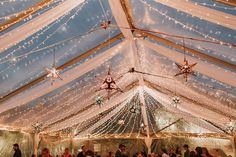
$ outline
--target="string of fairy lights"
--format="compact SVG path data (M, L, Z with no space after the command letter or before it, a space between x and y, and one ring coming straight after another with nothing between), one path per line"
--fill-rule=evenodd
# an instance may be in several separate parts
M55 25L57 24L65 18L67 17L67 14L65 14L62 16L57 20L51 24L47 26L40 32L35 35L37 36L32 36L30 40L26 42L25 42L21 45L20 45L5 56L2 58L0 58L0 61L5 60L11 56L15 55L14 54L14 53L23 48L26 49L28 43L28 47L29 46L35 42L34 40L37 40L41 36L45 35L44 33ZM83 3L76 12L69 16L66 21L62 23L59 27L50 34L45 36L45 39L41 42L36 45L28 54L31 54L32 52L33 50L33 53L35 49L37 49L44 43L49 39L51 38L51 36L69 22L78 14L85 4L86 3ZM26 53L25 58L27 55ZM17 59L16 56L15 59Z
M29 53L30 54L37 52L39 51L34 51L30 52L27 54L25 54L21 56L18 57L25 58L23 57L27 58ZM76 43L72 48L68 49L70 50L66 52L65 55L69 53L70 52L72 52L74 47L78 47L78 46ZM41 72L41 73L36 76L38 76L42 74L44 72ZM35 79L33 77L32 76L31 80ZM81 37L83 37L86 36L86 32L84 36ZM3 71L5 71L9 68L7 68ZM45 52L42 54L46 55ZM93 27L96 27L97 23L96 25ZM46 52L51 53L49 51ZM93 30L93 29L94 28L90 29ZM60 57L63 58L63 57L64 56ZM80 38L82 39L84 38ZM71 40L73 40L72 38ZM11 67L10 65L9 67ZM63 44L64 44L64 43L63 42ZM59 59L60 59L60 58L59 57ZM58 59L57 58L57 60L58 60Z
M127 122L127 124L130 124L131 118L132 120L133 114L129 112L128 111L129 107L127 107L125 111L126 114L123 115L121 119L125 122ZM110 134L114 133L112 134L116 134L116 136L118 136L124 133L127 128L129 125L125 125L124 128L121 124L114 132L109 132ZM115 126L114 124L113 126ZM117 124L117 121L116 122Z
M73 121L75 121L76 123L76 119L74 116ZM80 117L76 118L78 119L80 119ZM65 122L66 124L68 123L66 122ZM92 94L92 91L91 92ZM81 114L81 116L82 116L82 115ZM75 122L73 122L73 123L74 123ZM63 124L64 124L64 123L63 122ZM70 124L71 126L71 123ZM61 124L60 123L60 125L61 125Z
M231 10L235 11L236 10L235 7L229 7L216 4L218 3L209 4L205 2L204 3L200 2L194 2L195 5L200 5L209 7L213 8L217 8L227 10Z
M44 36L44 33L56 24L63 20L66 16L67 19L66 21L61 24L58 28L48 35L47 35L45 39L37 45L29 52L26 53L26 54L19 56L19 58L26 57L27 57L28 54L34 53L40 51L40 46L42 45L48 40L59 30L72 20L75 19L75 18L83 7L83 6L87 4L89 2L85 2L80 5L79 9L77 9L75 13L74 13L68 17L67 16L69 13L64 15L53 23L49 25L34 37L34 35L30 41L23 43L23 45L22 45L19 45L18 48L17 48L13 50L7 55L2 58L0 58L0 63L4 63L10 60L11 59L6 59L9 58L11 56L13 56L15 52L23 47L24 48L28 47L24 45L29 44L30 44L34 43L33 39L38 39L40 35ZM98 23L94 25L92 29L89 31L85 33L82 34L86 34L84 35L96 30L94 30ZM17 56L13 58L14 60L18 61L18 60ZM95 18L100 19L101 19L102 18L98 16ZM110 14L109 10L108 12L107 10L106 14ZM41 50L47 48L43 47L45 48L41 48ZM103 22L100 20L99 23ZM81 35L82 37L84 36L82 35ZM103 16L105 15L100 15ZM91 20L93 19L92 17ZM2 61L3 60L5 61Z
M113 130L115 126L119 125L123 125L122 126L126 123L119 124L119 120L122 120L124 123L124 119L123 119L125 115L123 114L126 113L127 113L128 109L126 108L129 108L129 102L132 101L133 96L134 98L135 92L134 95L133 95L127 99L124 103L124 105L121 110L117 113L116 113L114 117L105 123L105 126L104 123L100 123L99 127L96 129L92 131L92 135L96 137L98 137ZM123 118L120 118L121 117Z
M105 122L106 121L111 118L111 116L115 115L125 104L125 103L121 102L123 103L119 103L115 106L111 107L105 111L98 113L100 114L95 115L91 118L83 119L83 121L78 123L74 125L75 127L75 129L73 135L74 137L78 137L78 135L83 137L84 135L88 135L88 138L91 137L91 130L97 126L97 127L100 126L101 121Z
M53 121L54 119L54 116L52 119L51 119L49 115L55 114L59 112L61 109L55 110L57 109L55 105L58 104L60 104L63 108L64 104L69 104L65 106L70 108L71 113L79 109L76 105L72 105L77 103L75 102L80 102L81 104L80 106L83 107L82 104L84 104L85 105L91 103L91 102L86 101L89 99L82 99L83 96L86 95L93 93L93 91L95 91L94 87L91 88L91 85L88 89L87 85L89 84L85 85L84 84L83 78L82 80L78 81L77 80L69 88L65 88L64 90L60 90L60 92L49 97L48 98L40 99L40 102L32 102L36 104L38 104L36 105L33 106L32 110L37 109L37 105L41 103L44 104L44 108L34 116L39 122L39 119L49 119L48 122L49 124L51 120ZM19 117L20 115L19 120L26 118L21 114L25 112L23 111L21 112L16 112L12 114L10 114L10 118L11 117L19 115ZM89 81L93 81L93 74L89 74L84 77L85 79L86 77L86 82ZM65 114L60 114L56 116L55 117L56 118L58 118L58 116L63 117L64 115ZM83 91L84 91L82 95L78 95L77 93ZM67 94L64 93L73 89L74 89L71 93L71 91ZM44 113L48 113L49 111L49 114L45 115L45 118L43 114ZM28 110L27 111L31 109L32 108L28 108L24 111ZM5 116L8 117L9 119L9 116ZM60 103L63 102L63 104ZM80 86L79 88L77 87Z
M69 102L65 102L65 104L67 103L69 106L68 107L74 104L76 104L76 102L81 101L79 100L83 98L81 96L77 98L77 97L74 98L73 95L75 96L78 96L78 94L75 94L81 91L81 88L76 87L75 90L76 88L76 90L72 92L72 95L70 94L69 93L68 97L72 97L72 101L74 102L68 104L68 103ZM82 96L87 95L93 93L95 91L94 87L90 88L89 89L91 90L87 90L87 87L85 87L82 85L84 89L86 92L82 94L84 95ZM90 103L92 102L89 102L85 101L85 103L83 103L84 100L83 99L80 103L82 104L79 106L83 107L82 103L83 104L85 105ZM73 112L73 111L77 110L76 106L73 107L75 108L71 108L72 114ZM58 102L59 100L58 104L60 104L60 102L64 102L64 100L59 99ZM52 103L53 103L55 98L52 98ZM90 97L85 96L90 100L91 100ZM92 79L92 77L88 77L91 79ZM54 111L55 113L58 111ZM57 97L56 100L58 99ZM88 79L87 81L89 81Z
M147 94L146 93L147 98L148 99L146 99L149 105L147 106L147 110L150 115L148 113L149 120L149 124L151 124L151 128L152 128L156 136L158 137L156 133L155 132L157 131L154 127L150 119L150 116L156 117L155 113L155 108L158 108L158 113L156 113L157 115L161 111L165 111L169 113L173 116L177 118L177 117L184 118L184 120L180 122L185 122L183 130L182 129L178 131L182 133L184 131L197 133L201 133L201 130L202 128L206 128L206 124L205 126L201 124L203 122L200 122L200 118L198 118L188 115L188 116L182 111L180 111L174 107L174 109L172 109L176 112L169 111L169 110L164 108L164 110L162 108L161 110L159 106L156 106L157 103L155 99L150 99L150 96ZM185 130L189 128L193 128L195 127L191 124L196 124L201 127L199 129L198 131L196 127L195 129L187 130ZM165 125L166 125L172 122L168 121L167 122ZM153 105L157 107L152 108L150 107ZM207 130L212 130L209 128L207 128ZM175 127L175 133L176 131L178 132ZM155 123L159 124L161 123L157 122ZM165 106L166 106L166 104L162 104ZM186 120L187 118L187 122ZM160 126L162 126L161 124Z
M199 93L203 93L210 96L210 95L215 97L212 98L217 98L217 99L222 101L222 103L226 103L226 100L232 107L234 106L232 102L233 99L234 101L235 96L233 96L234 90L233 91L234 88L228 85L220 83L220 82L205 76L198 74L198 75L197 79L193 79L189 82L185 83L186 87L181 87L183 88L190 87L196 91L199 91ZM150 54L148 48L143 51L148 53L144 53L146 58L141 59L145 61L145 70L150 71L148 72L155 71L159 71L159 73L164 73L167 75L171 75L171 73L174 73L175 69L173 68L174 66L175 65L166 67L167 64L170 65L172 64L168 59L161 56L156 55L156 54L151 53ZM160 84L160 81L155 83ZM220 90L220 94L216 95L217 92L218 94ZM201 101L202 100L196 99L197 101ZM162 68L157 68L157 67L161 67ZM151 67L156 67L154 68Z
M10 3L23 2L29 2L31 0L16 0L18 1L14 0L4 0L0 2L1 5L4 5L4 3Z
M229 7L216 4L218 3L209 4L205 2L204 3L200 2L194 2L195 5L200 5L207 6L213 8L218 8L228 10L236 10L236 8L234 7Z
M116 113L114 117L103 126L101 123L100 127L96 130L98 131L94 130L94 132L92 134L93 137L99 137L105 134L106 133L107 133L113 129L115 129L113 128L117 125L118 119L121 115L122 116L121 120L122 119L126 116L122 113L126 113L128 104L127 102L128 101L124 102L124 106L120 111ZM106 137L108 136L107 134Z
M207 39L210 39L212 41L217 41L223 43L224 43L224 42L217 39L208 34L203 33L199 31L192 26L190 26L178 20L176 20L176 18L168 16L167 12L163 12L154 7L145 1L143 0L138 0L146 6L151 10L154 11L159 14L163 16L164 18L174 22L176 25L180 25L183 28L198 34L203 37ZM229 43L229 48L233 48L232 47Z

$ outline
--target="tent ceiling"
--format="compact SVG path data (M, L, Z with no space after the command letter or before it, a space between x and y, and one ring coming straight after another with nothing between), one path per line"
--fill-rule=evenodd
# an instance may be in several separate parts
M204 6L200 0L194 0L187 2L183 1L186 5L181 6L197 4L194 10L205 10L214 13L215 17L201 15L197 12L188 13L182 12L178 5L166 1L144 0L123 0L119 1L107 0L96 1L90 0L81 1L67 0L63 2L58 1L55 7L49 9L27 21L23 21L12 28L2 33L0 39L0 96L3 97L21 87L28 87L18 93L10 95L7 99L1 101L0 108L0 123L2 127L17 128L25 130L32 130L32 124L39 122L43 124L44 129L43 133L51 133L71 128L75 130L77 137L83 137L90 134L97 138L101 137L105 134L119 137L124 134L128 137L133 137L133 133L137 133L140 137L146 134L156 137L160 136L159 130L177 120L181 118L179 122L168 127L163 132L182 135L182 133L195 135L201 133L215 133L219 136L224 133L225 125L231 119L236 120L236 89L235 79L236 55L234 46L219 45L190 40L186 40L186 46L194 51L204 54L210 58L186 54L191 63L198 62L196 67L197 75L186 82L180 77L173 77L177 70L173 62L183 62L183 51L168 44L149 38L153 36L166 39L174 43L182 45L182 39L153 33L148 35L143 39L138 39L141 33L137 30L130 30L136 28L164 32L164 33L234 44L236 37L235 25L236 9L217 3L213 3L217 6L224 6L228 10L212 6L213 1L207 0ZM125 74L118 82L118 86L125 89L125 93L115 93L110 100L106 100L104 105L100 107L94 104L95 98L99 95L106 96L105 92L95 93L100 84L94 76L105 76L110 65L114 75L123 74L133 67L140 71L169 77L173 79L162 78L137 74ZM54 50L56 54L56 67L63 67L61 74L63 81L58 80L52 87L48 79L44 80L45 67L51 67ZM177 108L171 105L171 98L177 94L182 99ZM140 107L141 114L132 115L129 111L132 103ZM112 27L105 30L100 28L100 23L108 19L112 21ZM39 1L25 1L26 6L31 6ZM146 133L139 130L142 122L146 127ZM219 15L224 15L219 24L215 22ZM9 3L9 8L15 9L18 4ZM14 12L8 14L2 9L0 13L3 16L8 16ZM117 120L124 120L125 126L117 124ZM36 83L31 84L36 78L43 78ZM17 12L28 8L21 6ZM214 122L216 126L210 124L206 121ZM48 13L56 15L49 18ZM215 61L222 60L224 64ZM109 41L113 36L114 40Z

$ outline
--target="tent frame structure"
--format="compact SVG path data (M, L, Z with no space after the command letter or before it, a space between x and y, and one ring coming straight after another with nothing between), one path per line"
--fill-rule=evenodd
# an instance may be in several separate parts
M179 50L183 50L183 46L175 43L162 37L158 36L135 27L132 17L131 8L128 0L123 0L115 1L109 0L109 3L112 10L114 16L118 24L130 29L120 28L122 33L117 35L102 43L98 45L84 53L76 57L62 65L56 68L62 70L80 61L93 54L98 50L104 48L113 43L119 40L132 40L133 52L131 55L133 56L134 60L133 66L138 70L142 71L138 56L138 48L136 44L138 37L146 37L157 42L162 43L171 47ZM140 94L140 98L142 105L141 107L144 123L147 127L147 137L139 137L142 139L153 139L165 137L202 137L200 138L209 137L214 137L226 139L231 139L233 147L234 154L236 157L236 135L228 135L224 133L208 133L199 135L194 133L169 133L161 132L159 133L160 137L155 137L151 136L148 124L147 114L145 101L141 91ZM192 54L205 59L218 65L223 66L229 69L236 70L236 65L233 64L203 53L194 49L186 47L187 51ZM46 74L15 90L0 98L0 103L6 102L10 99L18 94L27 90L41 82L45 80ZM155 89L161 89L156 84L149 82L142 77L141 73L138 77L138 83L133 83L142 86L150 86ZM15 20L14 24L18 22L23 19L11 19L5 22L1 27L0 31L2 31L12 26L8 23ZM37 132L34 136L34 142L35 154L37 154L38 145L40 138L44 134L37 134ZM223 3L230 5L236 6L236 2L232 1L220 0L215 1ZM232 85L236 87L236 85L232 77L227 80ZM122 18L125 22L120 23L118 16L122 16ZM221 114L222 112L209 107L209 109ZM114 8L118 8L118 12L123 12L123 14L117 14L117 9L115 12ZM236 117L231 115L225 115L232 118L236 120ZM133 134L130 138L136 138L137 135ZM220 80L217 76L213 77L223 82L226 80ZM25 17L33 13L31 11L29 14L25 13ZM93 105L91 104L85 110L89 109ZM117 138L116 135L112 135L114 139ZM173 93L173 91L169 91L167 92ZM46 5L43 2L42 5ZM121 25L125 23L127 25ZM73 137L72 139L71 139L73 144ZM197 104L200 105L205 105L203 104Z

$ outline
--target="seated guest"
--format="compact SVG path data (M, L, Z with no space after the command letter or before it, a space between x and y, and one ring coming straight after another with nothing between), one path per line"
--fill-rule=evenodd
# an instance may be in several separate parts
M72 157L72 156L69 151L69 148L65 148L65 150L61 157Z

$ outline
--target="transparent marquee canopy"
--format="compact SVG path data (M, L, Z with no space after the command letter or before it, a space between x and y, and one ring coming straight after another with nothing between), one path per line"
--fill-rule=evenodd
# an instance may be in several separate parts
M234 123L236 119L236 8L213 0L180 0L176 3L165 0L63 0L48 0L48 4L24 18L21 17L21 13L30 8L41 4L41 0L5 0L0 2L0 94L0 125L1 129L29 132L40 126L39 131L42 135L71 134L79 138L91 137L95 138L124 137L131 138L174 136L187 136L202 135L218 137L234 133ZM123 92L112 90L109 98L105 90L97 91L100 87L110 68L111 75L116 78L116 84ZM182 75L175 76L180 70L175 63L183 64L185 57L190 64L197 63L192 69L195 75L191 75L185 80ZM58 70L58 77L52 82L51 78L46 77L48 70L54 67ZM11 26L7 25L11 19L19 20ZM133 67L136 71L131 71ZM188 10L191 5L192 9Z

